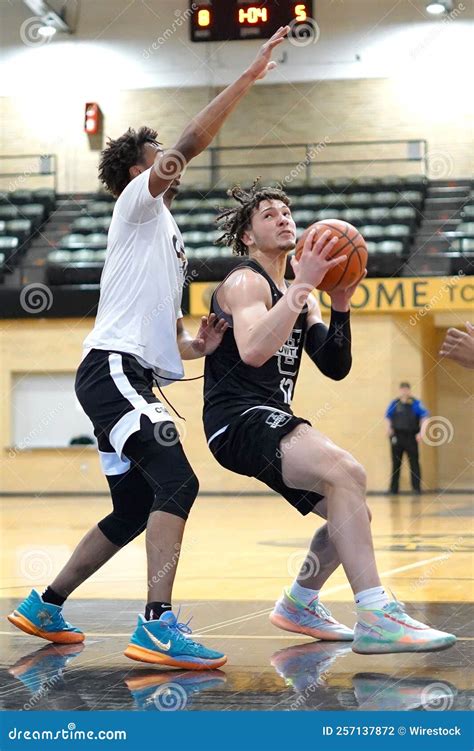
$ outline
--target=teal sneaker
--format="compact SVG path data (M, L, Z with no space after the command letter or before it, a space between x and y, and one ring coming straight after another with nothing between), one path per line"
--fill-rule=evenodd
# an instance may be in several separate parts
M21 658L7 670L9 674L22 682L31 695L30 700L24 708L33 709L44 699L51 689L63 688L64 683L63 674L69 663L83 651L85 647L83 643L76 644L48 644Z
M179 623L177 617L170 611L165 611L158 620L152 620L148 621L140 614L138 618L137 626L125 651L124 655L131 659L143 662L194 670L212 669L217 668L226 663L227 657L223 654L207 648L191 639L188 635L192 632L187 623Z
M452 634L440 631L413 619L406 613L401 602L396 600L388 603L383 609L358 609L358 621L355 627L354 642L351 649L356 653L363 654L374 654L404 652L420 652L440 650L448 648L456 642L456 637Z
M213 670L197 672L189 670L183 671L155 671L151 673L144 673L128 678L125 682L133 697L137 709L145 711L150 710L154 711L158 710L169 711L185 709L192 701L193 696L205 690L221 688L226 682L226 675L221 670Z
M26 633L60 644L70 644L83 642L85 637L80 630L64 620L61 607L43 601L39 593L33 589L30 594L7 618L12 624Z
M291 595L289 590L285 589L283 595L277 602L274 609L269 617L272 624L281 629L295 633L306 635L316 639L332 641L352 641L355 635L353 631L333 618L329 610L316 599L308 605L301 602Z

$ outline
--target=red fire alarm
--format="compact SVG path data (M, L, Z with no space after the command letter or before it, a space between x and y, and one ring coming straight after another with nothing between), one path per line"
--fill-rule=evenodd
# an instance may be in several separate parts
M98 104L93 102L86 103L85 110L84 131L89 135L95 135L100 131L102 122L102 113Z

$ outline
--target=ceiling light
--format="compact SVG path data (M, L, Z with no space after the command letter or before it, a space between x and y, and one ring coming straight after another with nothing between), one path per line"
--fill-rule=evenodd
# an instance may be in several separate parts
M429 2L426 7L427 12L433 15L440 15L447 12L448 8L446 3L442 2Z
M44 25L40 27L39 27L37 33L41 36L45 38L49 38L53 37L56 33L57 29L50 25Z

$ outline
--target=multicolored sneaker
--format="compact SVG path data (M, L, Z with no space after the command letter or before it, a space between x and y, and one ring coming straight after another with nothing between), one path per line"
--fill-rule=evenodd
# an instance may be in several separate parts
M320 641L296 645L282 649L274 653L271 658L271 663L279 675L284 679L287 686L291 686L296 693L305 694L314 692L315 687L326 687L328 675L335 660L343 655L351 652L351 646L346 644L327 643Z
M353 676L352 681L357 708L367 711L393 711L422 709L427 710L442 710L451 709L458 692L457 688L452 684L444 680L425 678L404 678L399 676L393 677L387 674L365 673L360 673Z
M133 697L137 709L144 711L153 710L184 710L192 700L193 696L208 689L217 689L226 683L226 674L219 670L211 670L198 673L194 671L155 671L151 673L144 673L128 678L125 682Z
M33 589L30 594L7 618L14 625L26 633L42 638L55 643L66 644L79 643L84 641L85 636L80 630L64 620L61 607L43 601L39 593Z
M455 643L456 637L452 634L440 631L413 619L407 615L401 602L396 600L388 603L383 609L358 609L358 621L355 627L355 632L352 650L359 654L374 654L404 652L420 652L446 649Z
M142 615L138 616L137 626L125 651L124 655L131 659L143 662L194 670L200 670L217 668L226 663L227 657L223 654L207 648L191 639L187 634L193 633L187 624L179 623L177 617L170 611L166 611L156 620L147 621Z
M308 605L299 601L291 595L289 589L285 589L283 595L277 602L274 609L269 617L272 624L281 629L292 632L307 635L317 639L332 641L351 641L354 637L354 632L333 618L329 610L316 599Z

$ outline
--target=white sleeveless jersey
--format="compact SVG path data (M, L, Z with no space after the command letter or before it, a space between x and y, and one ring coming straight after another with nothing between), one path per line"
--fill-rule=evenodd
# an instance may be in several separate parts
M108 235L107 252L100 284L100 299L94 328L84 341L83 359L91 349L116 350L133 354L141 365L154 371L158 383L163 386L183 377L183 367L177 344L176 322L182 315L180 307L187 265L181 233L168 208L164 205L163 196L154 197L150 194L148 184L150 168L132 180L117 199Z

